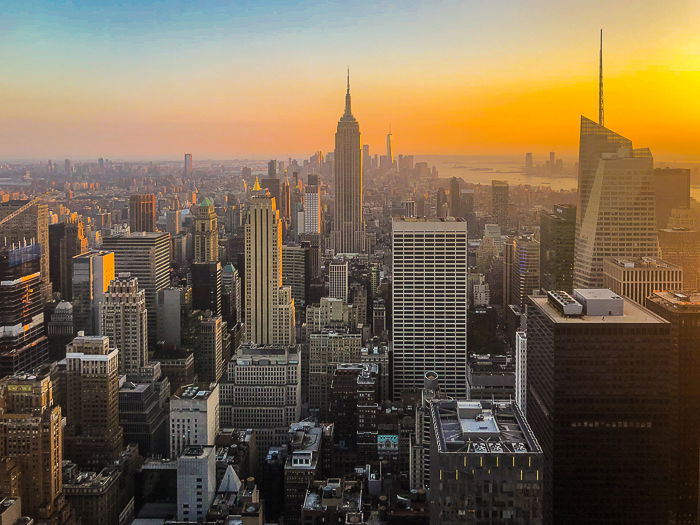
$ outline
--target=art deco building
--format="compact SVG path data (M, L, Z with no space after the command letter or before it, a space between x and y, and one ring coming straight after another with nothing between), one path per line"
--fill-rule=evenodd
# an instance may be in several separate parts
M345 101L345 111L338 123L335 139L334 164L335 206L331 242L336 253L363 253L366 248L365 227L363 215L363 186L361 144L359 124L351 112L351 102L349 76Z
M648 257L634 258L611 257L603 259L603 281L605 287L616 293L640 304L644 305L647 297L651 296L654 291L662 290L679 291L683 289L683 269L659 258Z
M142 232L140 233L123 234L105 238L102 247L115 253L116 273L128 272L133 277L137 278L139 287L145 290L146 300L146 305L148 312L148 326L149 342L155 345L157 334L157 304L158 292L170 285L170 241L169 234L157 232L153 233Z
M23 371L29 371L48 360L48 341L45 333L42 291L43 276L40 271L41 265L41 246L35 243L0 246L0 377Z
M655 214L653 157L648 149L633 149L631 141L582 116L579 161L579 198L574 261L574 288L600 288L603 283L603 257L655 257L659 254Z
M77 336L67 348L65 373L66 413L67 424L64 444L66 457L84 468L96 469L111 465L120 455L123 445L123 432L119 422L119 375L118 350L110 346L110 339L104 336Z
M131 195L129 202L129 223L131 232L152 232L156 231L156 199L154 194L138 194L136 195Z
M647 524L669 523L673 513L675 478L673 466L676 455L676 421L673 415L677 408L674 380L675 366L672 359L671 324L662 317L629 300L607 290L574 289L573 297L565 292L548 292L546 296L530 296L527 323L527 418L544 451L545 523L589 524L594 523Z
M203 202L196 206L194 214L194 263L215 262L219 260L218 233L218 220L215 211L214 204L211 199L205 198Z
M146 365L148 361L148 332L145 290L139 288L139 281L128 273L121 273L111 283L100 306L100 334L108 337L112 345L119 350L119 373L124 374L138 374L142 366Z
M61 408L53 398L54 386L48 374L41 373L37 375L24 373L3 378L0 382L0 457L9 458L14 461L14 465L21 473L18 478L19 487L15 486L19 493L10 495L21 497L22 514L33 518L41 523L70 524L75 523L74 517L66 506L63 493L62 474L63 449L62 445L63 431Z
M392 248L394 280L392 288L394 364L394 399L402 392L422 389L425 372L434 371L440 376L442 389L451 396L467 398L467 321L468 299L467 254L467 224L462 220L420 219L394 218Z
M256 193L251 199L248 209L248 219L245 228L245 318L245 340L258 344L272 344L293 345L295 340L295 308L291 288L282 284L282 225L274 199L257 185Z

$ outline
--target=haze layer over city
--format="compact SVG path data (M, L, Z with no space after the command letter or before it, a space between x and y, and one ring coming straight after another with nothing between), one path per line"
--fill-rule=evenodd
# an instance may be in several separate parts
M700 524L700 71L700 4L686 0L626 2L324 1L10 1L2 7L0 138L0 525L313 525Z

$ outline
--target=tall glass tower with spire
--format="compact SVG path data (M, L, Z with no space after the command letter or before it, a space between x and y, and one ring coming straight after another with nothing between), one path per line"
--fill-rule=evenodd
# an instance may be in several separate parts
M335 208L331 241L336 253L362 253L366 250L365 231L363 212L363 192L361 144L359 124L351 112L351 102L349 76L348 71L347 89L345 99L345 111L338 123L335 139L334 168L335 190Z

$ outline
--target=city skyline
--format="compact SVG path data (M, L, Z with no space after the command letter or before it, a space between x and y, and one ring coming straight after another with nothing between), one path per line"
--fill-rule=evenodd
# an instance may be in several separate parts
M230 6L214 1L195 7L180 3L93 2L14 4L9 7L0 54L6 65L5 100L0 117L7 124L0 133L0 159L84 157L179 158L184 150L201 159L298 154L332 148L332 123L337 117L337 98L346 64L353 70L353 91L366 142L379 152L390 128L395 137L395 150L420 154L515 154L555 150L575 156L578 115L597 115L597 31L605 28L606 125L633 134L662 160L697 159L700 108L692 95L700 86L700 66L692 21L700 14L700 7L687 0L678 0L663 6L646 3L632 6L564 3L551 9L542 3L512 6L506 11L469 2L409 3L402 10L385 3L360 3L348 14L336 3L323 4L270 2ZM522 122L537 122L524 132Z

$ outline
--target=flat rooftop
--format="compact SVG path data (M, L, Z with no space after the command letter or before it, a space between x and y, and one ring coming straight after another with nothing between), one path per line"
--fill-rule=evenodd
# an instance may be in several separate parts
M536 305L555 323L570 324L602 323L621 324L658 323L666 323L666 320L634 302L624 297L623 315L619 316L595 316L583 315L575 317L564 316L551 305L549 304L547 296L529 296L530 300ZM603 292L619 297L608 290L592 290L595 292L601 292L600 297L594 294L588 297L591 299L611 299L612 297L603 294ZM586 292L591 290L580 290Z
M209 398L212 392L211 388L207 385L199 385L191 384L189 385L185 385L179 388L173 395L173 397L181 399L192 399L205 400Z
M656 291L651 295L650 300L659 304L665 305L674 309L683 310L700 311L700 291L683 291L679 292L667 291Z
M541 448L525 419L516 404L511 401L496 401L441 400L432 402L433 427L439 453L469 453L476 454L499 453L542 453Z
M646 269L659 269L680 270L680 267L657 257L632 257L628 258L620 257L610 257L603 259L609 262L620 268L629 269L637 269L641 270Z

